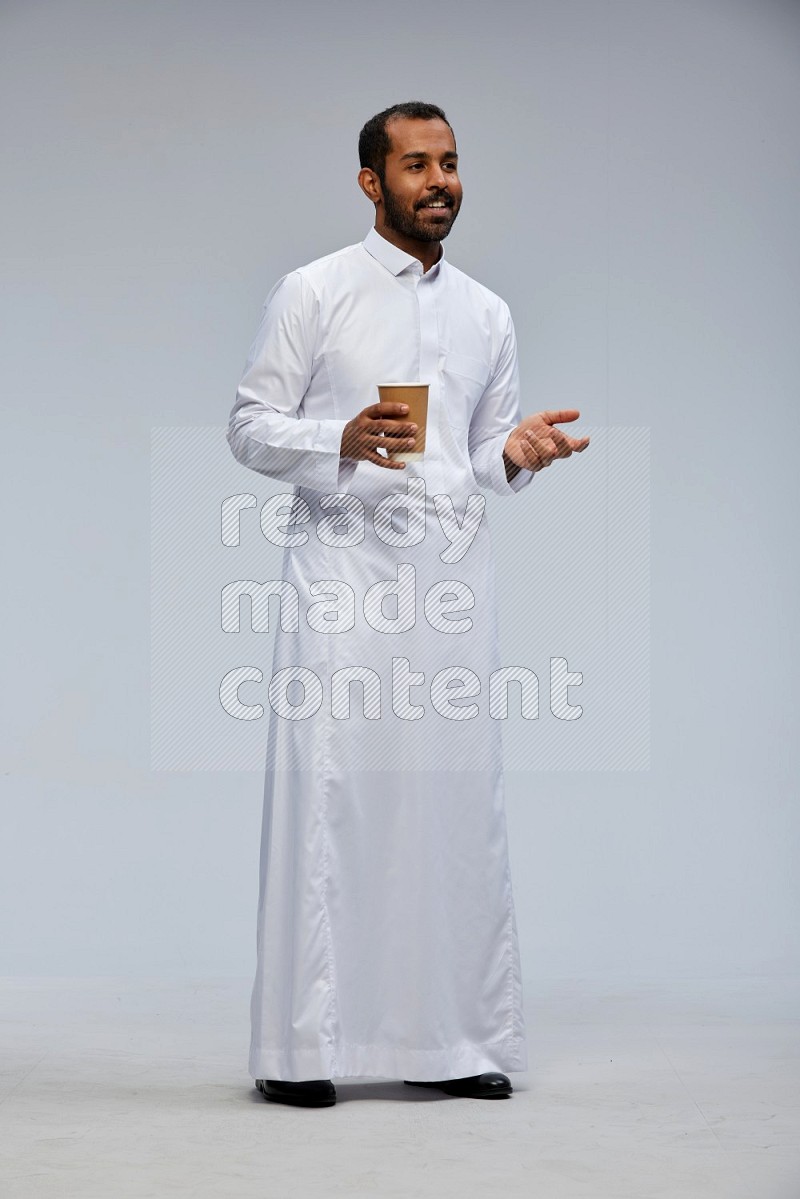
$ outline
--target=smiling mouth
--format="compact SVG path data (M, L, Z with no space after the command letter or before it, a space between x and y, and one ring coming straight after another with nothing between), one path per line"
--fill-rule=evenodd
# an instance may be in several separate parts
M452 203L443 203L422 205L419 210L429 212L446 212L452 207Z

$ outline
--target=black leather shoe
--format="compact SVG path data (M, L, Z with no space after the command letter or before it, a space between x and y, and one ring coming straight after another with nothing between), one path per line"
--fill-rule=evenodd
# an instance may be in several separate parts
M291 1105L309 1107L322 1107L334 1105L336 1101L336 1092L333 1083L329 1080L291 1081L265 1080L257 1079L254 1084L266 1099Z
M440 1089L446 1093L454 1096L492 1099L509 1097L513 1093L513 1088L507 1076L498 1072L486 1072L476 1076L442 1081L403 1081L408 1085Z

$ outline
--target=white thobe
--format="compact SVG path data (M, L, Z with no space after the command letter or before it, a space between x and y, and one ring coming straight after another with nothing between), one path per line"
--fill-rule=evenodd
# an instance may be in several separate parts
M499 664L492 547L485 514L460 561L441 558L450 545L439 518L451 502L458 521L481 488L511 497L534 478L526 469L507 482L502 448L521 416L515 333L507 303L441 257L430 270L372 229L363 240L284 275L268 295L231 414L227 440L238 462L288 486L271 489L298 505L285 529L298 535L284 553L283 579L297 590L301 610L296 627L276 627L272 681L293 677L292 719L274 703L268 734L249 1069L252 1077L291 1080L372 1076L432 1080L527 1068L520 958L508 856L499 721L489 715L489 675ZM417 380L430 384L425 458L399 471L339 458L346 423L379 398L377 384ZM387 495L405 495L424 480L424 538L401 514L379 534L374 522ZM367 615L366 591L376 582L398 579L413 566L415 605L409 608L408 592ZM341 598L345 583L355 597L348 617L330 632L320 614L321 596ZM348 686L349 707L332 704L332 674L349 666L379 688ZM362 541L346 535L354 529L356 496L365 515ZM428 593L452 602L446 617L427 607ZM322 685L319 707L306 685L310 669ZM412 685L404 691L392 672L399 662ZM455 635L442 622L461 621Z

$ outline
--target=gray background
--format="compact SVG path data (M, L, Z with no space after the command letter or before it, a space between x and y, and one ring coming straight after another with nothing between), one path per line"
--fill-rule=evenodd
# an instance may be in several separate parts
M447 254L510 302L519 335L525 409L578 405L585 425L649 427L652 453L652 770L509 774L508 817L525 978L664 978L691 975L785 974L797 969L796 902L797 781L795 520L798 363L798 155L800 7L792 3L549 0L529 3L340 5L228 3L4 4L0 21L0 118L3 128L4 480L9 491L3 706L2 973L15 974L247 974L254 966L261 781L257 773L153 773L149 762L149 453L153 426L224 427L264 297L281 273L365 236L373 210L356 186L358 129L374 111L405 98L428 99L446 108L458 139L465 199ZM571 463L557 463L512 509L529 521L532 559L563 533L536 523L536 488L567 487ZM510 541L500 540L501 568L530 569Z

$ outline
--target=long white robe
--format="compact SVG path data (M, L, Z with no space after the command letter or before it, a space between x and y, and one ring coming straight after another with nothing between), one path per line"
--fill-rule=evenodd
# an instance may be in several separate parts
M505 824L500 723L489 712L489 674L499 666L492 547L485 513L461 559L452 561L450 510L462 522L468 500L485 488L510 497L534 478L524 469L508 484L501 454L507 435L520 419L515 329L506 303L441 257L429 271L371 228L366 239L283 276L268 296L231 415L227 440L239 462L279 482L269 494L294 496L295 512L282 518L298 543L285 551L283 577L299 595L298 629L276 630L273 670L274 702L267 745L250 1068L253 1078L292 1079L380 1077L432 1080L527 1068L521 973ZM361 409L378 400L377 383L413 380L430 383L425 458L397 472L339 457L342 429ZM364 600L372 584L410 574L415 585L394 603L386 597L379 615ZM333 673L345 667L358 667L365 683L349 687L349 705L332 709ZM347 590L353 589L351 616L328 632L320 609ZM416 487L414 515L380 524L387 495L405 496ZM365 515L363 541L354 542L359 510ZM447 690L452 675L462 680L461 691ZM460 632L446 631L449 619L461 620ZM307 685L311 670L322 688Z

